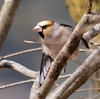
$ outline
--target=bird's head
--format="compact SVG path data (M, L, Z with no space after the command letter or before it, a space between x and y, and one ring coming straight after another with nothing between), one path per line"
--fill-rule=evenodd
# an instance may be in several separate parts
M54 31L56 30L57 25L58 24L53 21L47 20L43 21L42 21L37 24L33 29L34 31L39 33L40 36L43 40L45 37L49 37L52 36Z

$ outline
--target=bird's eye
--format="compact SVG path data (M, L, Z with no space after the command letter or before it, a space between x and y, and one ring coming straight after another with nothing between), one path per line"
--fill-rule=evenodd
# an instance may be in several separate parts
M47 25L45 25L41 27L43 28L41 29L46 29L47 27Z

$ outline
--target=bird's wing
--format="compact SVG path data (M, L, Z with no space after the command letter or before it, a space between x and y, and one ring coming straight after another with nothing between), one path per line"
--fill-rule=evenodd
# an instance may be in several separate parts
M53 60L50 56L45 54L44 52L42 55L42 57L40 69L40 85L42 85L45 79L50 67L51 63Z
M62 26L69 30L71 34L73 32L74 28L72 26L65 24L60 24L60 26Z
M60 24L60 25L65 27L67 29L72 33L74 29L72 26L64 24ZM89 46L86 40L82 37L82 41L85 47L89 49Z

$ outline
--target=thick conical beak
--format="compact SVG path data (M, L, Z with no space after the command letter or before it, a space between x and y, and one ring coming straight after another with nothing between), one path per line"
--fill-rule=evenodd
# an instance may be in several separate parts
M36 32L42 32L42 28L38 25L36 26L32 29Z

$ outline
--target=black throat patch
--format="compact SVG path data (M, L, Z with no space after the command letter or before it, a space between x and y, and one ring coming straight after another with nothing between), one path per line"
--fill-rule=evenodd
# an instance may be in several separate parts
M44 34L42 32L38 32L41 38L44 39Z

